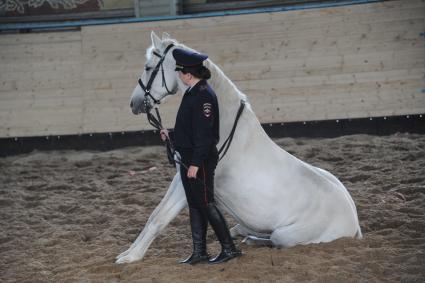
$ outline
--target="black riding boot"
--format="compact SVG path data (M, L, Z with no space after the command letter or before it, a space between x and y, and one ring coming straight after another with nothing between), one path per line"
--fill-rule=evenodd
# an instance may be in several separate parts
M192 255L188 258L184 260L180 261L180 263L191 264L191 265L202 262L207 262L209 258L207 253L206 246L206 240L207 224L208 226L207 220L203 214L202 214L201 210L193 208L189 208L190 218L190 222L192 234L193 246L193 251Z
M221 263L242 255L241 251L236 248L231 237L230 233L224 218L214 203L210 203L212 204L208 204L206 211L209 223L210 223L222 247L221 253L213 259L208 262L214 264Z

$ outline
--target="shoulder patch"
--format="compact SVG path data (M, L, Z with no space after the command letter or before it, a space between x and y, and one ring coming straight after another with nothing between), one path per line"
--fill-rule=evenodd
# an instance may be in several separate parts
M208 118L209 117L212 115L212 104L210 103L204 103L202 107L203 112L204 116Z

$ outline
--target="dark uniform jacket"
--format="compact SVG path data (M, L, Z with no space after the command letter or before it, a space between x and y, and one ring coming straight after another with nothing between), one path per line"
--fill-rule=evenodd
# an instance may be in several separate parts
M180 150L193 150L192 161L188 165L201 166L203 161L207 159L212 147L215 147L219 140L219 111L217 98L215 93L205 80L202 80L184 94L177 114L175 127L173 133L175 149Z

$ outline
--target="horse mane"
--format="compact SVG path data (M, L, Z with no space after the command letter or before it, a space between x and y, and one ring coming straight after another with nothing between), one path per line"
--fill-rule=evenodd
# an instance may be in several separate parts
M245 94L240 91L236 86L224 73L218 66L209 59L207 59L205 64L207 68L211 71L211 77L208 81L218 96L219 100L226 100L225 104L229 102L228 100L235 100L239 104L239 100L244 100L247 102L247 106L250 107L248 100ZM170 44L174 44L176 47L200 53L198 51L187 46L172 39L163 39L162 43L164 47ZM148 61L152 56L152 51L155 49L153 45L146 50L146 57ZM219 95L221 94L227 94L225 95Z

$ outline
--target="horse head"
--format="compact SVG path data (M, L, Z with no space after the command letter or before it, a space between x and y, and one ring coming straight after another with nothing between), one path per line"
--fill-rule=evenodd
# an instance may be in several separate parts
M130 104L133 114L146 113L150 111L155 104L158 104L169 95L175 94L178 89L178 77L175 71L175 65L176 63L171 52L174 47L174 41L170 39L168 34L164 33L161 40L152 30L151 36L152 44L147 50L146 55L147 60L144 69L132 94Z

